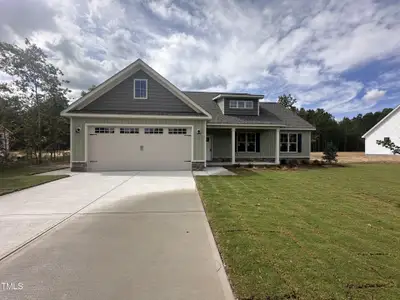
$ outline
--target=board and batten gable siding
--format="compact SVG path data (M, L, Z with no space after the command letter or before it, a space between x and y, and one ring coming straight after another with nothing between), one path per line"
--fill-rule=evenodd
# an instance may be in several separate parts
M71 160L76 162L81 161L81 162L85 161L85 139L86 131L85 124L110 124L133 124L146 126L146 124L151 125L159 124L161 128L164 125L175 125L179 128L179 125L193 125L193 160L200 161L204 161L204 151L205 131L204 133L205 124L205 120L191 120L157 119L126 119L114 118L116 119L108 118L93 118L73 117L71 120ZM74 132L77 127L81 127L81 131L78 133ZM197 134L197 130L200 130L201 134ZM160 155L162 155L162 149L160 149Z
M259 109L258 111L259 100L257 99L230 99L232 98L226 99L224 97L224 114L227 115L250 115L257 116ZM253 109L237 109L239 108L234 109L229 107L229 104L230 100L240 100L249 101L253 102Z
M97 99L80 110L83 111L136 111L153 113L158 112L192 113L194 112L191 108L142 70L140 70ZM148 95L147 99L134 99L134 79L147 79L148 85Z
M275 158L276 142L276 129L256 130L251 129L247 130L236 129L236 133L243 132L253 132L260 133L260 152L236 152L236 158ZM213 159L224 158L231 158L231 129L208 129L207 134L212 136L213 142ZM311 141L311 131L281 131L281 133L302 133L302 151L295 153L280 152L280 158L306 158L310 157Z
M400 108L391 116L386 120L385 120L374 129L365 139L365 155L393 155L393 153L388 149L376 143L377 140L382 140L386 137L390 138L396 145L400 145Z

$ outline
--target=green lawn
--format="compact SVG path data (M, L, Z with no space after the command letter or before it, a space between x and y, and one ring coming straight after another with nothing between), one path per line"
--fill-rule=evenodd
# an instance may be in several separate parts
M0 169L0 196L6 194L17 191L48 182L67 177L69 177L65 175L54 175L32 176L35 174L46 172L58 169L60 169L60 165L41 165L37 166L33 165L27 166L21 166L10 168Z
M400 299L400 165L388 164L361 164L347 167L291 171L263 171L237 176L223 176L197 177L196 181L214 234L236 296L241 299Z

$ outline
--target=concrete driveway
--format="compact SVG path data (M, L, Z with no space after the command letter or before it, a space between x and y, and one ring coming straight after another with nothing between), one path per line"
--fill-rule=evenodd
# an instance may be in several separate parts
M232 294L204 213L191 172L109 172L105 173L83 173L33 188L0 197L0 299L110 299L233 299Z

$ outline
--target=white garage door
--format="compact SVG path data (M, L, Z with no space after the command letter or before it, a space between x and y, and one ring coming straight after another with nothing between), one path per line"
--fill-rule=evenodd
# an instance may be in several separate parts
M90 171L112 171L135 170L191 170L191 128L184 127L99 127L89 127L88 146L88 167Z

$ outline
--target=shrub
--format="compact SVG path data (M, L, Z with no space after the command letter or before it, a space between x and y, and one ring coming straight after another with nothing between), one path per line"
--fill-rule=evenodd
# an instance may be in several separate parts
M287 159L281 159L280 162L281 165L287 165L288 163Z
M240 164L238 163L232 165L234 166L232 167L236 168L240 168Z
M308 159L303 159L302 161L301 159L301 164L305 165L309 165L310 164L310 160Z
M323 160L329 163L336 162L337 162L337 148L332 142L328 142L325 149L323 153Z
M321 165L321 162L320 161L316 159L317 160L313 160L312 164L315 165Z
M299 161L296 159L293 159L289 160L289 166L292 167L297 167L299 165Z
M248 163L247 167L249 168L253 168L254 165L252 163Z

